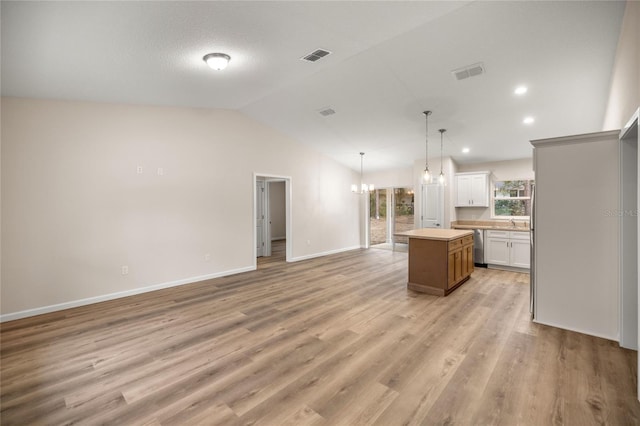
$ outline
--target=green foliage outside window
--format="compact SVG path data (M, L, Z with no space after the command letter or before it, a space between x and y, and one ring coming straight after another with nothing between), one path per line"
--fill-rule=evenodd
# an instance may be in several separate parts
M525 200L495 200L495 216L527 216L529 215Z
M383 218L387 216L386 211L387 207L386 196L386 189L378 189L370 193L370 217L377 218ZM376 195L378 198L378 205L376 209Z
M396 216L410 216L414 214L414 194L410 189L400 188L396 188L394 194L396 202L395 211ZM370 210L370 217L375 218L383 218L387 216L387 208L386 189L377 189L369 194Z
M534 181L530 180L512 180L510 181L496 181L494 184L494 216L507 217L523 217L530 216L531 206L531 194Z

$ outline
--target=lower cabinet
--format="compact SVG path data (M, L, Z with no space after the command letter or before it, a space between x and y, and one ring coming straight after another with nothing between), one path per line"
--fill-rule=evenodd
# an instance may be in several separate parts
M448 263L448 273L447 288L450 289L454 287L473 272L474 268L473 255L473 237L465 237L461 239L452 241L449 244Z
M490 265L507 266L527 269L530 268L530 236L528 232L518 231L505 231L487 230L485 242L485 262Z
M463 247L462 256L462 272L463 276L467 276L471 274L474 270L474 243L472 237L470 241L466 241Z
M510 248L510 265L516 267L525 268L530 269L530 254L531 250L529 238L526 241L514 239L515 240L510 240L511 245Z
M448 265L447 288L449 289L454 287L460 280L462 276L462 249L460 248L455 250L448 253Z
M488 264L509 266L510 260L510 249L509 244L510 240L508 237L508 232L496 231L490 231L486 231L485 244L485 262Z

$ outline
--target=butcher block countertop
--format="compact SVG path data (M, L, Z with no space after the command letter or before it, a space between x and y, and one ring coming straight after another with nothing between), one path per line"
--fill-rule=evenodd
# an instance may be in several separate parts
M473 231L464 230L446 229L425 228L421 229L417 229L393 234L399 236L405 236L411 238L434 240L441 240L448 241L469 235L473 235Z

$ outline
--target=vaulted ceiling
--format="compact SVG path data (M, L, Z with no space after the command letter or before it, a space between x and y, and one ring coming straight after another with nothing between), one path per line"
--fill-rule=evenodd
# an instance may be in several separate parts
M596 131L602 128L612 69L625 3L621 1L459 1L344 1L79 2L1 2L1 89L4 96L179 106L236 109L357 170L360 150L366 152L367 171L407 167L424 156L425 138L424 110L433 110L429 125L430 155L439 155L439 128L445 128L444 153L463 163L523 158L531 155L530 139ZM201 58L209 52L223 52L232 56L227 70L216 72L207 67ZM454 78L452 70L482 62L485 74L461 80ZM299 58L321 47L333 53L316 62L306 62ZM515 87L526 84L528 91L523 97L514 94ZM324 117L318 111L332 108L336 113ZM523 125L525 115L535 118L534 124Z

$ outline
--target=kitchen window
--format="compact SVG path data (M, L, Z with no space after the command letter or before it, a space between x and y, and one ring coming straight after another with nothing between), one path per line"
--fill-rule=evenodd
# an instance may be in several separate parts
M492 216L499 219L504 218L512 219L510 218L529 219L531 211L531 199L532 189L534 184L534 180L507 180L503 181L495 181L493 185L492 210Z

